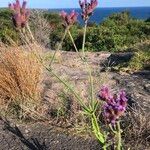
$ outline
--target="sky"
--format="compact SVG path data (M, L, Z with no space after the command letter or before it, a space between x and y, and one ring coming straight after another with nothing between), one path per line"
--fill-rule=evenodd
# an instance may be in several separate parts
M78 0L27 0L28 2L28 6L31 8L77 8L79 7ZM99 2L99 7L135 7L146 6L150 6L150 0L98 0ZM16 0L0 0L0 7L7 7L9 2L13 2ZM21 1L23 0L19 0Z

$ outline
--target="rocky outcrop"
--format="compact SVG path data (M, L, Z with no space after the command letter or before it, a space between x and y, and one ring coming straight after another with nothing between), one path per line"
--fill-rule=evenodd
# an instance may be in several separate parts
M87 138L80 136L75 136L71 133L66 132L67 128L64 130L61 128L51 126L47 123L36 123L25 125L18 125L16 126L6 121L0 120L0 149L3 150L66 150L97 150L101 149L99 143L91 137ZM95 96L103 84L108 85L113 91L117 91L123 89L127 91L129 102L129 106L136 106L140 108L144 111L150 111L150 71L131 74L112 72L108 70L103 72L101 71L103 67L101 64L105 64L110 58L113 63L114 60L116 64L123 61L127 61L133 56L130 53L126 54L115 54L111 55L110 53L87 53L87 59L89 63L94 81ZM61 59L53 64L53 67L56 73L63 79L68 81L69 85L73 85L78 93L87 100L89 93L89 87L88 72L84 63L80 59L76 53L70 52L63 52L61 55ZM47 117L50 113L49 112L60 104L59 97L60 93L66 89L56 78L49 73L45 71L43 83L44 89L42 94L44 106L46 106L47 112ZM71 106L71 110L76 111Z

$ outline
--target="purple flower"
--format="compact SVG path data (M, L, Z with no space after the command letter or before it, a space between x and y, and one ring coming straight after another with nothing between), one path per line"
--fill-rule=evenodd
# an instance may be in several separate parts
M113 113L115 113L114 110L114 106L109 104L105 104L103 108L103 115L105 119L108 123L110 123L114 124L116 120L117 119L115 114Z
M64 26L66 27L72 25L77 21L78 13L77 14L74 10L69 14L68 14L64 11L61 12L60 15L62 18L64 22Z
M111 97L110 92L108 88L109 87L103 86L100 91L98 97L99 95L99 98L105 101L108 101L112 96Z
M121 90L118 95L116 94L115 94L112 96L108 88L109 87L104 87L100 90L99 97L106 102L103 106L103 115L104 117L107 122L108 123L115 124L118 119L123 115L126 109L127 104L127 100L125 91Z
M83 20L86 21L87 21L92 14L94 10L98 4L98 0L92 0L89 2L86 0L83 1L79 0L79 4L82 10L82 11L81 15Z
M127 99L125 91L121 90L118 96L119 97L119 101L120 105L124 106L125 107L127 103Z
M28 21L30 14L30 13L28 9L26 9L27 2L25 1L24 0L21 7L20 2L19 0L16 0L16 2L12 4L10 2L9 7L11 11L12 9L12 19L15 26L15 27L20 28L24 28L26 25Z

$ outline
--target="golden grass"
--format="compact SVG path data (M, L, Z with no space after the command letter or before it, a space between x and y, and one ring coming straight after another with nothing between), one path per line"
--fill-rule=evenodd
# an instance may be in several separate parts
M0 48L0 104L1 108L8 108L15 105L24 110L28 110L30 104L37 104L40 100L40 85L41 79L42 67L40 63L37 59L33 51L26 51L21 48L16 47L10 48L2 46ZM30 106L33 107L33 105Z

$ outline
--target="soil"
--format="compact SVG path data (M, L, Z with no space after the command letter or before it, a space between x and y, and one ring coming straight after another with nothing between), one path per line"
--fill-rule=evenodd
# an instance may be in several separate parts
M100 145L94 138L90 137L86 137L79 135L73 135L68 133L66 129L55 127L45 122L25 124L18 124L13 120L9 121L0 119L0 150L86 150L97 150L101 149ZM109 85L114 91L118 91L120 89L125 89L128 95L129 102L130 106L135 105L149 111L150 99L150 71L142 71L130 74L123 72L117 72L111 71L111 65L108 60L114 58L110 53L87 53L87 59L89 63L92 68L92 75L94 78L95 91L98 91L100 87L104 84ZM62 52L60 56L58 56L53 66L54 69L61 78L65 79L76 87L77 91L84 97L88 98L88 74L85 69L85 65L80 60L77 54L73 52ZM55 108L59 104L58 95L61 91L66 89L49 73L47 71L44 75L43 86L43 105L46 109L45 113L48 113L50 111L51 107ZM119 61L119 59L127 61L133 56L129 54L127 55L121 54L117 56L117 64Z

